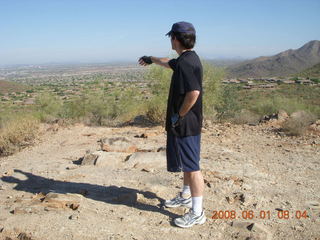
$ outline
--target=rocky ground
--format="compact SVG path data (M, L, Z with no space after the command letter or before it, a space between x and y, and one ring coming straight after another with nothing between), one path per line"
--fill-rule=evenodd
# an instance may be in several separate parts
M276 125L270 121L256 126L206 123L202 136L201 164L206 184L204 203L207 219L205 224L195 226L187 230L173 226L172 219L184 213L187 209L169 209L162 207L163 200L173 197L179 190L182 184L182 173L167 173L164 150L166 138L163 128L131 126L120 128L90 127L82 125L77 125L70 127L53 127L43 126L42 134L35 145L11 156L0 158L0 239L46 240L137 239L247 239L320 239L320 132L314 131L302 137L288 137L275 131Z

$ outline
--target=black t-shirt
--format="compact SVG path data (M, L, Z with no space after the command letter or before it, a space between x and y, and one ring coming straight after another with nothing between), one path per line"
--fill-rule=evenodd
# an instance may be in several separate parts
M203 71L201 62L198 56L195 51L185 51L176 59L172 59L169 61L169 65L174 71L172 76L168 100L166 122L166 131L172 132L171 121L171 116L176 113L178 113L183 103L184 98L187 92L195 90L199 90L200 94L196 102L189 111L184 117L180 123L180 125L176 127L174 133L180 137L191 136L197 135L201 133L202 121L203 118L202 113L202 85Z

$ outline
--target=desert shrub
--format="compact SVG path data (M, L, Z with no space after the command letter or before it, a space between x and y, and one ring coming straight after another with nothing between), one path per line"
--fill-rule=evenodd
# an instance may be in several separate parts
M151 65L148 69L145 75L144 74L144 79L150 83L150 87L151 93L157 96L165 97L165 99L168 95L169 88L170 86L170 82L172 74L172 70L162 67L155 65Z
M169 90L172 72L172 70L164 68L159 66L154 65L149 67L149 68L144 76L144 79L149 82L149 86L152 96L150 100L146 102L144 106L145 110L144 110L147 117L151 122L159 124L163 124L165 120L166 114L166 107Z
M147 103L146 108L147 108L146 115L149 120L153 123L160 124L164 124L166 116L166 106L167 102L161 97L157 96Z
M254 100L253 101L252 105L250 106L250 110L262 116L266 115L270 115L276 113L280 110L283 110L290 114L296 111L302 110L306 110L310 107L306 104L300 99L292 97L293 98L288 98L284 96L278 95L273 95L273 96L266 98L262 98Z
M299 111L292 114L291 115L289 119L284 122L282 127L284 132L288 134L289 135L296 136L303 135L306 131L309 126L316 121L316 119L315 115L314 115L309 112L303 111Z
M78 121L82 119L86 114L86 110L85 101L86 100L85 96L77 96L68 101L64 102L63 108L62 109L59 115L63 118L66 119L72 119L76 121Z
M310 80L314 82L315 83L320 83L320 79L316 78L311 78Z
M109 114L106 119L109 125L115 125L130 121L134 119L134 117L142 113L145 102L141 101L142 97L137 88L131 87L117 92L112 96L108 98L108 102Z
M111 113L110 111L111 109L110 104L112 107L112 100L108 98L104 91L99 91L97 92L91 92L86 94L82 97L84 101L83 102L83 109L84 117L85 117L90 120L89 121L88 123L92 125L100 125L98 126L104 125L103 122L106 119L110 117Z
M234 115L232 119L232 122L236 124L245 124L254 125L258 124L261 118L260 115L257 114L245 109L242 109L242 110Z
M14 114L1 119L0 138L0 156L9 155L26 146L30 144L38 134L39 124L39 120L30 114L28 113L21 113L19 114Z
M240 110L243 106L240 105L239 99L239 97L240 99L238 86L232 85L225 85L221 87L219 101L216 105L217 113L217 119L222 120L228 120L232 119L237 115L238 115Z
M50 122L56 119L59 115L62 110L63 105L63 101L60 98L55 95L48 93L42 93L37 97L35 102L36 104L36 115L42 123L43 122Z
M220 113L226 112L225 108L228 104L225 103L229 100L223 97L223 92L221 86L222 86L221 82L225 75L224 69L216 67L209 63L203 62L203 92L204 116L207 118L214 118L218 111L219 116L224 115Z
M81 96L75 97L69 101L64 104L63 110L59 115L64 118L69 118L86 123L91 125L106 126L113 126L121 123L126 122L131 120L142 111L142 107L141 107L144 103L140 100L141 97L137 89L133 88L129 88L122 90L116 90L111 94L107 92L103 89L96 91L87 91Z

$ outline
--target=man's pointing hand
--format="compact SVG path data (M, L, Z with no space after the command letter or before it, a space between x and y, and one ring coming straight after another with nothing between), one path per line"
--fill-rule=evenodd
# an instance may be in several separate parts
M149 65L153 63L151 57L152 56L144 56L139 59L139 64L144 66Z

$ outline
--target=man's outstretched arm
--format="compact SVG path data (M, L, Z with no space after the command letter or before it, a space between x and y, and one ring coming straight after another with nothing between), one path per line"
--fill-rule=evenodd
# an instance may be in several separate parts
M168 58L161 58L150 56L144 56L139 59L139 64L143 66L146 66L150 64L154 63L161 66L168 68L170 68L169 64L167 63L171 60Z

